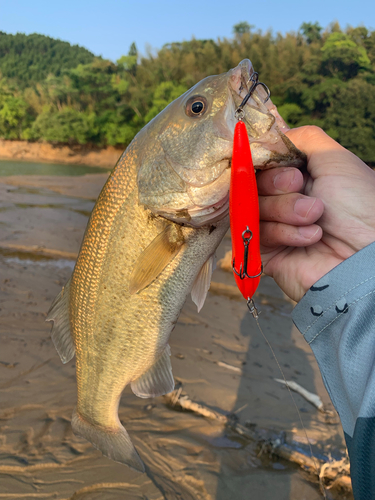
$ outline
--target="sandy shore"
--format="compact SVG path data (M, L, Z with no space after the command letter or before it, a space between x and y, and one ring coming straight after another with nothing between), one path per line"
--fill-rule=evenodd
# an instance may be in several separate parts
M53 145L48 143L2 140L0 138L0 160L18 160L64 164L84 165L98 167L111 168L115 165L123 150L112 147L108 147L103 149L97 149L86 146L79 146Z
M127 387L121 400L120 416L147 467L147 473L142 475L105 458L87 442L73 435L69 421L76 401L74 359L66 365L62 365L49 337L50 325L44 321L51 302L70 276L90 211L106 177L99 174L77 178L37 177L0 178L0 499L41 499L74 500L81 499L218 500L241 499L316 500L321 498L319 491L297 468L282 460L275 460L219 423L201 418L192 413L172 411L161 397L150 400L138 399ZM263 429L274 429L296 446L302 446L305 440L296 411L285 388L273 380L280 377L276 364L243 301L230 299L224 288L235 285L231 273L216 269L213 278L215 285L199 315L189 297L171 338L173 374L190 398L223 413L234 412L243 425L247 423ZM290 315L293 307L270 278L261 279L258 300L261 312L260 322L279 359L287 379L294 380L310 391L319 395L328 409L332 408L313 355L292 323ZM341 428L337 417L328 419L296 393L295 399L314 447L322 454L339 457L345 450ZM220 259L231 246L227 236L217 252Z

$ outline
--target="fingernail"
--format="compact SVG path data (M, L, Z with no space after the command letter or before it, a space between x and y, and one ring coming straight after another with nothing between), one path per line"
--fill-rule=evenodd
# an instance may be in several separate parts
M300 234L303 238L311 240L318 232L319 230L319 226L318 228L315 226L307 226L305 227L299 227L298 230Z
M316 201L316 198L299 198L295 203L294 208L294 212L298 215L302 217L306 218Z
M293 169L284 169L274 177L274 187L279 190L282 191L287 192L294 179L295 175L295 170Z

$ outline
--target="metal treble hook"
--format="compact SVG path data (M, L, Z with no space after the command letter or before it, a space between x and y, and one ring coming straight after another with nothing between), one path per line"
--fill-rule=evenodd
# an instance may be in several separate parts
M267 94L267 96L263 103L266 103L270 98L270 91L266 84L262 83L264 82L259 82L258 76L258 72L254 72L247 83L253 82L252 83L250 89L237 109L235 113L235 116L238 120L242 120L244 115L243 109L246 104L256 89L257 86L262 86L265 90Z
M242 238L244 243L244 258L243 267L241 262L240 267L239 273L235 268L235 259L233 259L232 265L233 271L241 280L245 278L256 278L262 275L263 269L263 264L262 264L260 273L254 276L250 276L247 274L248 256L248 251L249 243L253 236L252 232L247 225L245 230L242 234Z

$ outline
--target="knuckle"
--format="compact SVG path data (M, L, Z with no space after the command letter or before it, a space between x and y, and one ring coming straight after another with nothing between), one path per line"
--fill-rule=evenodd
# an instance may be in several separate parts
M326 136L326 134L323 130L323 129L315 125L306 125L308 126L301 127L301 131L308 141L309 140L323 135Z

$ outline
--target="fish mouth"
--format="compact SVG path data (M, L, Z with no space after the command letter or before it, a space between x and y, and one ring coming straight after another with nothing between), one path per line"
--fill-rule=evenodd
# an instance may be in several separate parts
M257 84L251 96L243 108L243 120L246 126L252 153L254 167L261 170L275 167L290 166L301 168L306 165L307 159L306 154L296 148L284 133L290 129L279 113L262 84ZM232 102L231 111L227 113L227 126L234 129L236 120L235 113L247 94L254 80L254 69L250 60L245 59L235 68L230 71L228 83L230 98Z

